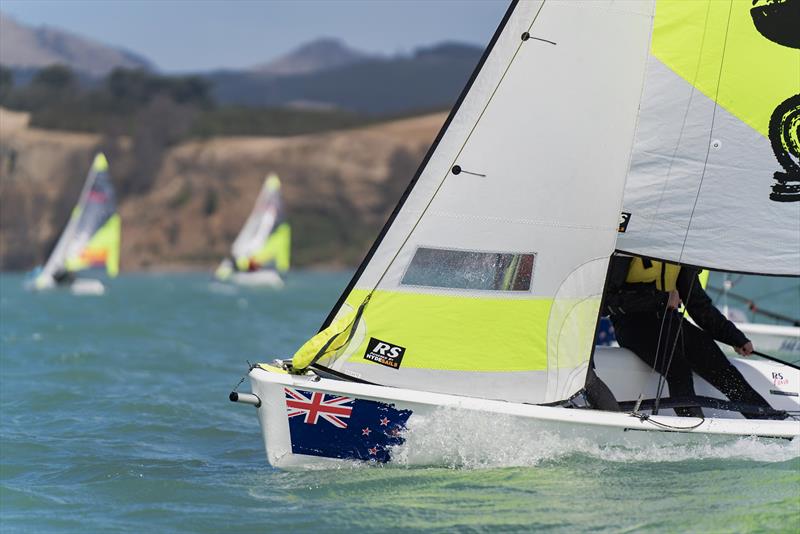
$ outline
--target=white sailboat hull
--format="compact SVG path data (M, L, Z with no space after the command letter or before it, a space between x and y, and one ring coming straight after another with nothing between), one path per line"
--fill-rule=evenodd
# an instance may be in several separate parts
M99 280L95 279L77 278L69 286L71 294L82 296L99 296L105 294L106 289L103 283Z
M660 415L641 418L628 413L543 406L434 393L326 379L312 375L302 376L290 375L280 371L255 368L250 373L252 391L262 403L257 409L269 463L280 468L332 467L338 464L359 461L393 462L408 465L452 465L454 452L445 445L454 420L458 428L474 426L476 449L484 446L496 425L529 435L531 448L542 436L587 440L599 446L636 447L657 444L725 441L750 436L793 439L800 436L800 421L793 419L780 421L743 419L740 415L705 409L706 419L676 417L671 410L663 410ZM623 349L597 349L598 374L608 383L620 400L634 400L644 387L646 397L658 379L635 356ZM764 361L733 360L747 378L777 409L800 410L800 370ZM348 416L338 418L349 428L342 428L320 415L328 404L336 408L337 404L354 408ZM392 421L384 427L376 416L371 423L358 415L359 411L387 415ZM697 394L725 398L696 377ZM296 398L307 399L300 403L312 407L311 411L296 410L289 404ZM386 438L393 431L397 438Z
M279 273L274 270L262 270L251 272L236 272L232 274L229 280L238 285L250 287L268 287L279 288L284 286L284 282Z
M106 288L104 284L99 279L78 278L67 285L59 286L52 277L42 277L25 282L24 286L26 290L40 292L54 290L62 288L68 288L71 294L81 296L99 296L105 294Z

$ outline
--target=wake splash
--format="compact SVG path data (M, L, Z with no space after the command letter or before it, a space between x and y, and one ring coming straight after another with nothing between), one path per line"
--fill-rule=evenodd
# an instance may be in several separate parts
M654 432L618 432L612 442L606 441L590 427L583 428L578 435L573 432L555 432L551 426L528 420L522 425L519 419L506 415L495 415L449 408L441 408L430 415L412 417L405 433L406 441L392 450L392 463L396 465L424 465L471 469L534 466L575 456L621 463L659 463L722 459L774 463L800 458L800 442L776 439L746 438Z

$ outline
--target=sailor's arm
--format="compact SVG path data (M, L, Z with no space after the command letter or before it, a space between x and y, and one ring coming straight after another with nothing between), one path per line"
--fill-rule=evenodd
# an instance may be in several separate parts
M743 333L714 306L711 299L702 287L698 277L697 269L682 268L677 281L678 291L691 317L698 326L711 335L714 339L735 347L740 354L749 354L753 349L752 344Z

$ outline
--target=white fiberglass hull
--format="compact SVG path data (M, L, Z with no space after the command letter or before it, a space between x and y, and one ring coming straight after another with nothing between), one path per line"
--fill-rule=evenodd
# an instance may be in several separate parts
M105 294L106 289L104 285L100 280L94 279L77 278L69 286L71 294L85 296L99 296Z
M249 287L268 287L279 288L284 286L284 282L279 273L273 270L262 270L251 272L235 272L230 276L229 281L238 285Z
M537 440L555 439L588 441L595 445L633 448L663 444L725 441L750 436L793 439L800 436L800 421L793 419L780 421L743 419L736 414L719 417L715 411L706 409L706 420L662 415L641 418L625 413L541 406L425 392L305 376L290 375L280 371L255 368L250 374L252 392L260 399L261 406L257 409L269 463L279 468L303 468L364 461L401 463L405 465L452 465L465 456L479 457L481 448L500 446L494 436L509 429L524 436L531 447L536 447ZM737 366L776 409L800 410L800 370L767 362L747 361ZM623 350L605 349L608 356L604 372L598 363L598 373L608 382L626 385L631 391L640 389L637 385L647 386L652 377L637 365L635 357ZM451 448L448 438L454 432L467 432L468 439ZM697 394L707 394L706 390L700 380ZM764 381L753 381L754 373L763 376ZM769 389L780 393L771 396Z
M26 281L24 286L26 290L40 292L68 288L71 294L81 296L97 296L104 295L106 290L105 286L100 280L87 278L77 278L68 284L60 285L53 279L49 277L43 277Z

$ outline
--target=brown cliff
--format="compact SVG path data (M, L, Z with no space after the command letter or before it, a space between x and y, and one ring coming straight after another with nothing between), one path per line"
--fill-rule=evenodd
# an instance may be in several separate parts
M267 172L274 171L281 176L288 215L294 230L294 265L353 265L362 257L415 171L446 115L436 114L380 124L359 129L283 138L217 138L183 143L167 151L147 192L127 195L119 201L123 221L122 270L155 269L210 268L225 255L248 214ZM106 144L98 136L28 129L24 115L2 111L0 115L0 269L25 269L44 259L76 200L94 151ZM123 141L111 150L121 167L128 168L136 164ZM115 158L110 158L112 178L115 170Z

